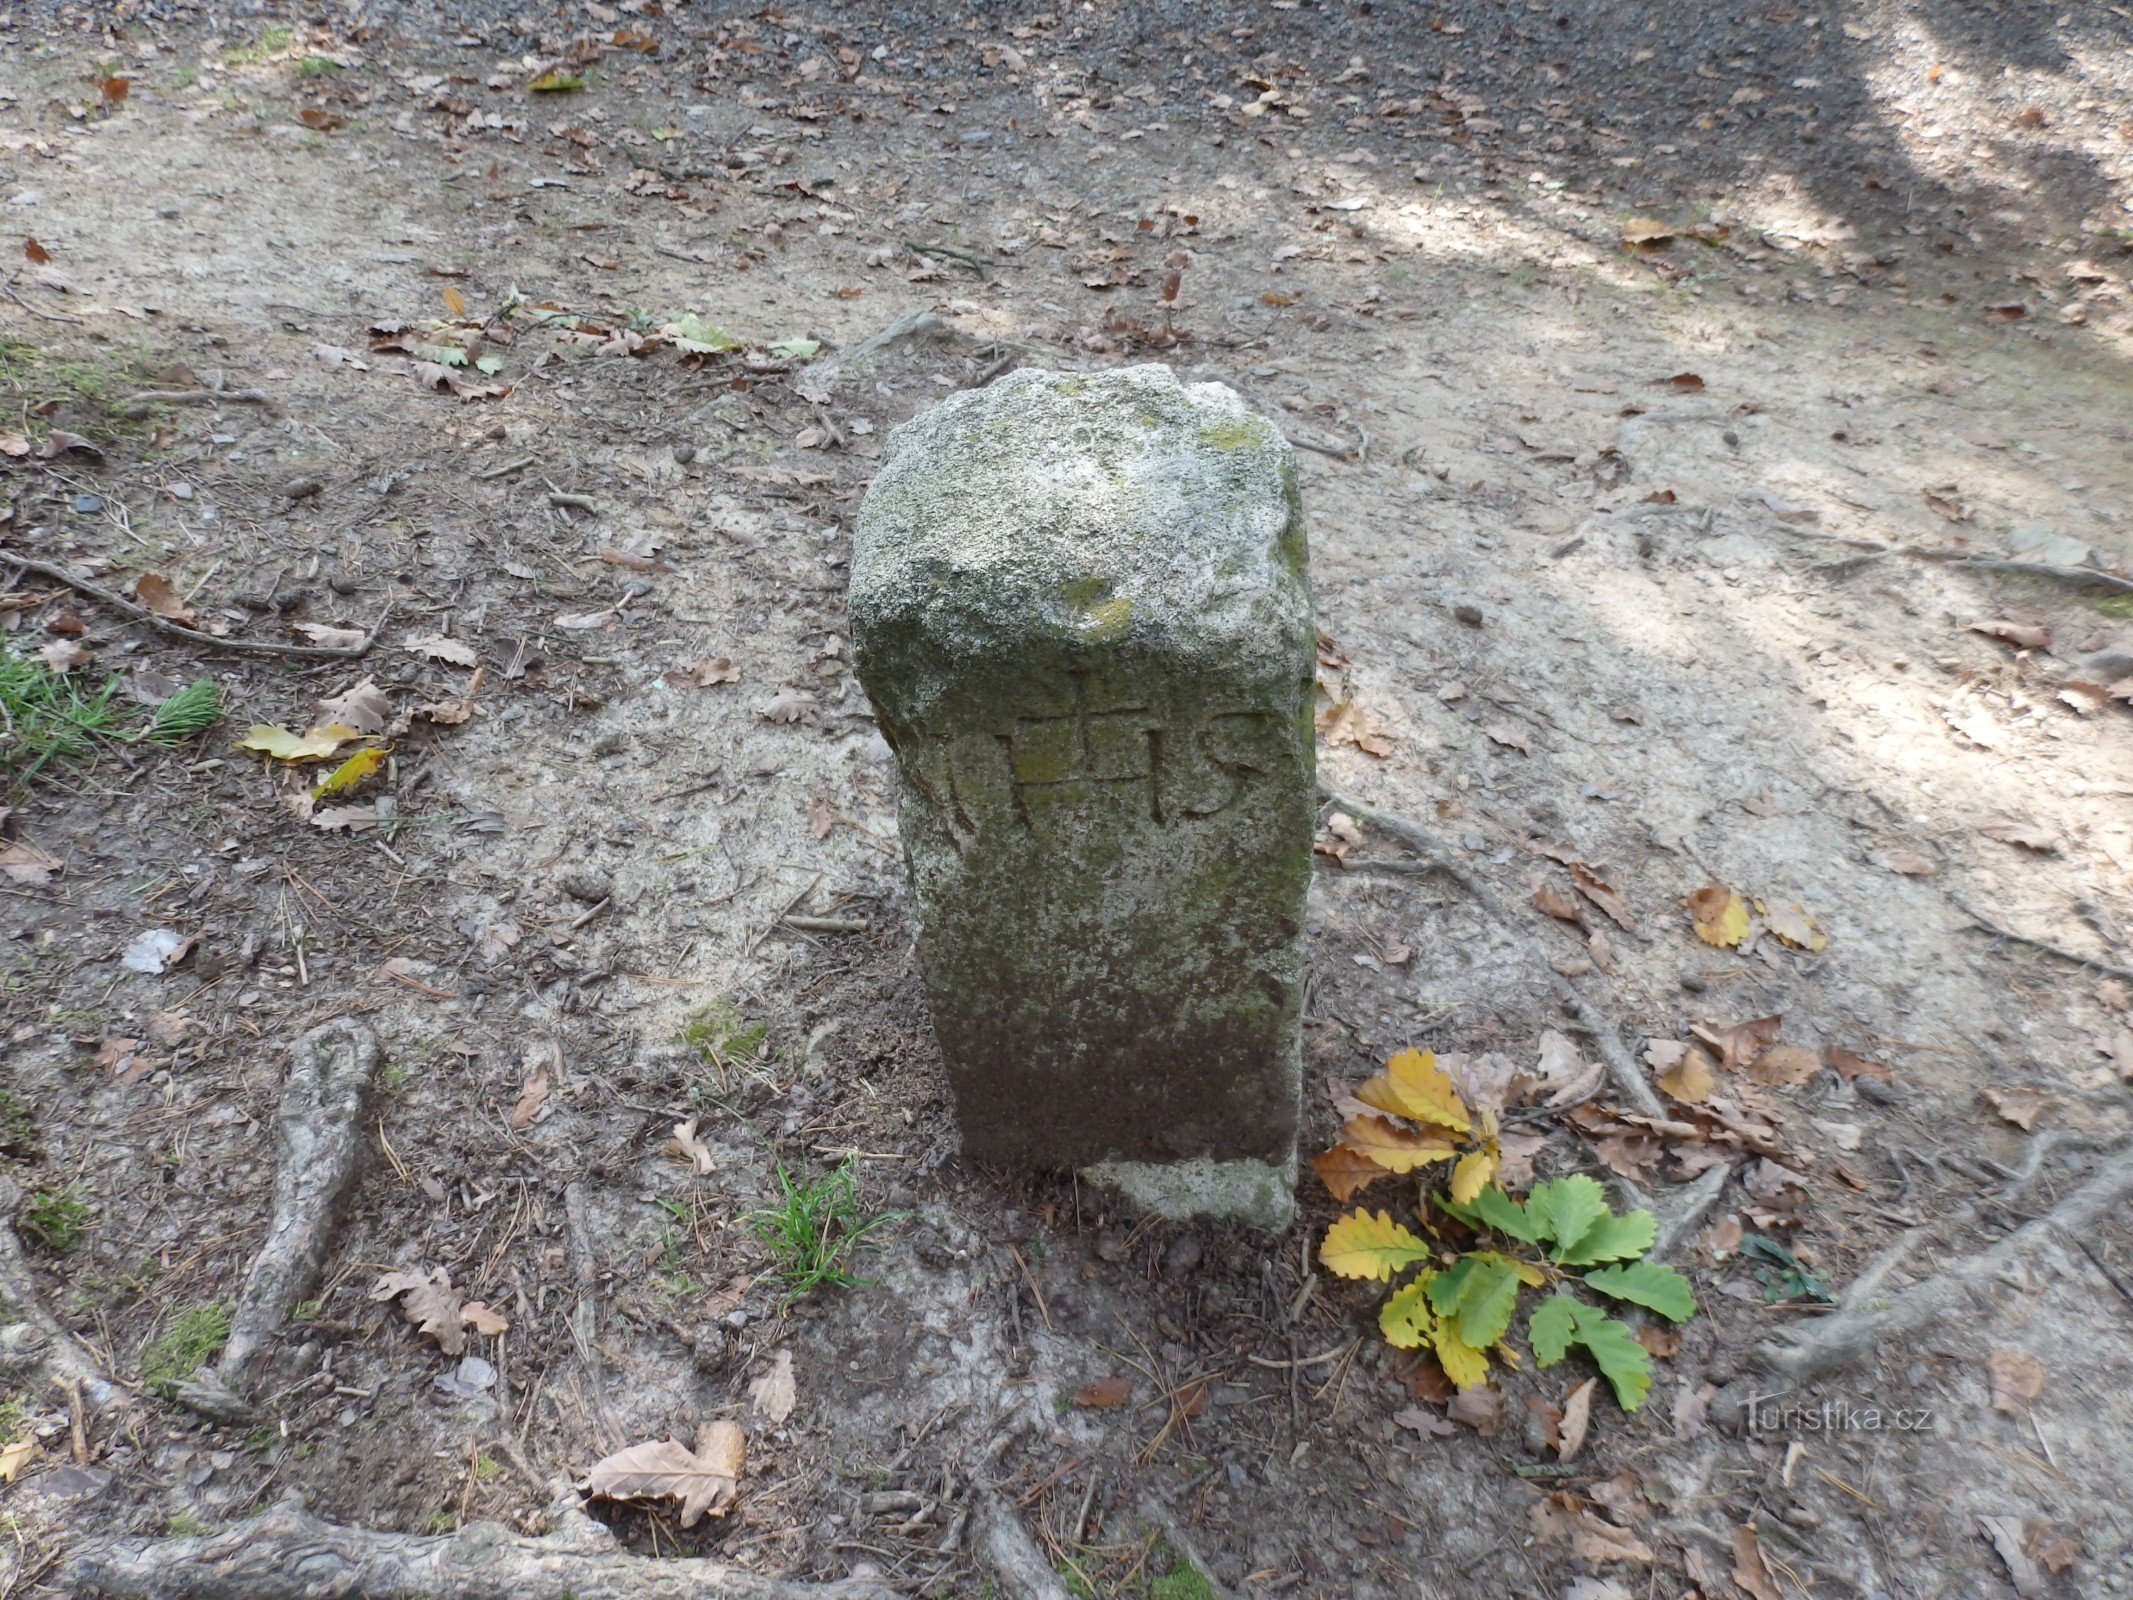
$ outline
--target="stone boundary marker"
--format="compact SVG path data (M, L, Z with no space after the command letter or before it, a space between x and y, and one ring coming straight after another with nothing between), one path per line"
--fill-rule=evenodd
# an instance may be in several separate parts
M1293 1210L1307 898L1315 801L1312 702L1316 652L1302 515L1288 443L1223 385L1181 383L1167 367L1144 365L1092 375L1019 370L989 388L961 392L895 430L859 516L849 592L858 672L901 770L900 816L927 994L969 1157L1026 1171L1079 1169L1166 1215L1225 1214L1280 1226Z

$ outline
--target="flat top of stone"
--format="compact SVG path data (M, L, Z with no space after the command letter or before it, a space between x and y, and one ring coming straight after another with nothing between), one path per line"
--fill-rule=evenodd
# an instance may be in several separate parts
M1103 644L1129 640L1177 653L1257 641L1272 656L1286 657L1310 622L1303 531L1289 446L1276 429L1223 384L1183 384L1168 367L1151 364L1089 374L1020 369L985 389L960 392L895 430L858 520L849 601L859 633L902 619L952 655L987 656L1035 637Z

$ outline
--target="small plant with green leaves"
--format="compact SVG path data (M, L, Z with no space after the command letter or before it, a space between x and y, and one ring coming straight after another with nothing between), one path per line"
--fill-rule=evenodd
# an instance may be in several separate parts
M167 1394L206 1363L222 1348L230 1332L230 1311L226 1303L218 1301L181 1308L145 1346L140 1360L143 1384Z
M215 1531L213 1527L188 1508L180 1508L169 1513L166 1519L166 1533L174 1538L205 1538Z
M294 69L298 77L309 80L320 79L338 70L340 64L328 56L308 55L298 59L294 64Z
M78 1184L71 1183L60 1188L40 1190L30 1195L23 1205L16 1219L17 1233L31 1249L47 1255L63 1255L75 1248L93 1220L93 1208Z
M1768 1263L1755 1269L1754 1275L1761 1286L1767 1303L1798 1301L1832 1303L1828 1282L1823 1275L1806 1266L1784 1245L1765 1234L1750 1231L1742 1237L1739 1254Z
M869 1234L902 1213L886 1213L862 1219L856 1180L856 1161L850 1158L820 1178L797 1181L781 1160L776 1167L778 1202L749 1214L745 1219L772 1255L774 1276L784 1285L787 1304L823 1286L856 1287L864 1281L849 1273L856 1252L864 1245Z
M1407 1172L1441 1160L1454 1163L1449 1193L1426 1194L1418 1219L1441 1239L1453 1230L1435 1225L1438 1216L1472 1234L1469 1248L1427 1242L1385 1211L1351 1210L1330 1226L1319 1249L1321 1262L1335 1275L1389 1283L1410 1268L1419 1269L1379 1307L1380 1332L1397 1349L1430 1349L1454 1386L1465 1390L1488 1380L1491 1349L1515 1365L1516 1355L1503 1343L1515 1319L1522 1288L1552 1290L1529 1316L1525 1336L1539 1367L1553 1367L1575 1346L1591 1357L1626 1412L1638 1408L1651 1386L1651 1357L1624 1322L1567 1290L1573 1285L1682 1323L1697 1311L1690 1284L1675 1268L1643 1259L1654 1243L1657 1222L1647 1209L1615 1215L1599 1182L1576 1174L1536 1185L1521 1201L1494 1182L1499 1162L1493 1113L1470 1109L1451 1078L1428 1052L1402 1051L1355 1093L1364 1104L1387 1114L1354 1117L1344 1129L1345 1141L1313 1163L1342 1200L1385 1172Z

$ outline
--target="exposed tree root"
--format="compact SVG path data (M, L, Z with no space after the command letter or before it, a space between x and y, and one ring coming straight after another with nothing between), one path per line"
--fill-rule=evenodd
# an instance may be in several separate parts
M292 1305L315 1286L344 1201L358 1174L363 1150L361 1119L369 1101L379 1060L379 1047L369 1028L353 1018L340 1018L311 1029L296 1041L277 1119L280 1147L273 1206L264 1242L253 1259L231 1320L231 1330L215 1369L203 1369L177 1386L176 1399L197 1413L226 1426L251 1420L252 1410L243 1397L247 1364L284 1323Z
M1707 1169L1675 1197L1658 1224L1653 1245L1645 1258L1655 1262L1667 1260L1716 1203L1733 1169L1730 1162Z
M36 1294L35 1280L11 1221L23 1199L19 1187L11 1180L0 1180L0 1290L11 1304L12 1323L0 1328L0 1369L21 1380L39 1381L63 1393L78 1392L85 1406L102 1412L125 1403L128 1394L109 1378L87 1348L44 1310Z
M57 1576L63 1591L82 1600L402 1600L418 1595L430 1600L892 1600L894 1589L871 1578L819 1583L781 1580L706 1559L649 1559L560 1540L521 1537L494 1523L473 1523L448 1536L412 1535L344 1527L318 1520L294 1505L281 1505L210 1537L151 1540L93 1539L75 1548Z
M974 1522L976 1555L1001 1581L1010 1600L1068 1600L1067 1591L1013 1510L996 1495L988 1495Z
M368 653L381 633L391 610L389 605L369 634L353 646L320 646L288 644L273 641L222 637L187 627L58 564L8 551L0 553L0 565L10 566L61 582L169 637L185 641L204 648L242 654L325 660L358 658Z
M1322 783L1318 787L1320 798L1401 841L1424 857L1426 869L1442 873L1464 888L1515 938L1521 940L1562 1001L1578 1019L1579 1029L1593 1040L1617 1093L1647 1116L1665 1116L1663 1106L1607 1019L1550 962L1519 919L1484 880L1451 858L1434 835L1414 820L1376 808Z
M2035 936L2020 933L1985 917L1951 892L1946 897L1982 931L2031 947L2071 963L2126 979L2133 979L2133 969L2101 958L2089 956Z
M2126 1146L2100 1163L2085 1182L2049 1211L2009 1233L1989 1247L1950 1264L1892 1296L1878 1294L1881 1284L1918 1236L1910 1234L1853 1281L1837 1311L1807 1326L1791 1343L1770 1342L1758 1348L1758 1360L1768 1371L1797 1383L1868 1356L1909 1331L1955 1311L1972 1291L1991 1281L2002 1268L2056 1230L2076 1235L2133 1194L2133 1146ZM2029 1177L2019 1173L2002 1198L2019 1191L2041 1165L2044 1150L2034 1148Z

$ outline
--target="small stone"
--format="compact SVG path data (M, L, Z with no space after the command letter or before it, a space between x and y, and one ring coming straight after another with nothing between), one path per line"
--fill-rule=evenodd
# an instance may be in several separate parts
M595 903L610 898L612 891L612 880L605 874L589 868L576 868L560 874L557 880L558 886L575 899L587 903Z
M1176 1239L1166 1248L1161 1261L1161 1269L1165 1277L1174 1280L1187 1276L1199 1266L1203 1255L1203 1248L1198 1238L1191 1234L1183 1234Z
M1478 628L1484 625L1484 613L1480 607L1470 602L1460 602L1454 604L1451 609L1453 617L1462 624Z
M292 477L282 485L282 494L292 502L298 502L319 496L325 486L323 478L309 474Z

